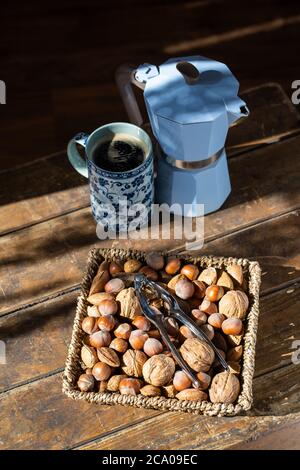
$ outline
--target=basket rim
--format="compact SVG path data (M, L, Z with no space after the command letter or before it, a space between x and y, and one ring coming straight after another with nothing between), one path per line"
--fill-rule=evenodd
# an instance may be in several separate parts
M89 251L87 265L81 286L81 291L77 300L77 305L70 343L63 375L63 393L73 399L108 405L117 404L169 411L180 411L211 416L233 416L250 409L253 403L252 386L255 362L255 349L257 333L259 310L259 291L261 280L261 270L258 262L242 258L205 255L182 254L175 251L171 253L166 250L156 252L166 256L172 256L196 263L202 267L212 266L217 268L221 268L230 264L238 264L248 271L248 280L250 304L250 309L248 313L243 341L244 348L242 361L241 384L241 389L235 404L214 403L207 401L198 402L182 401L175 398L157 397L146 397L140 394L136 396L122 395L116 392L82 392L78 390L76 383L80 367L80 351L82 344L83 333L81 329L82 318L86 316L87 298L91 283L100 263L104 259L112 260L117 258L126 259L133 257L143 260L148 252L131 249L94 248Z

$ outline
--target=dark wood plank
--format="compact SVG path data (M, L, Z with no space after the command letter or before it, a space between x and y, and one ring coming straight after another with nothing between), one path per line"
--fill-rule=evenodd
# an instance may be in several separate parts
M6 171L0 172L0 215L1 223L0 232L4 233L11 230L81 208L89 205L89 198L86 180L74 171L68 161L64 151L55 155L37 160L28 165ZM241 143L253 144L266 139L278 139L280 135L293 132L299 123L296 108L292 106L287 96L277 84L268 84L245 93L243 96L251 108L251 116L241 124L232 128L229 134L228 150L229 154L240 150ZM107 88L98 86L93 89L89 88L84 96L71 94L65 91L57 97L57 105L62 108L61 124L57 128L66 130L70 123L62 109L69 109L74 101L82 104L73 110L73 115L82 112L82 106L87 112L94 107L98 109L99 94L105 98L108 92ZM83 131L94 128L85 121ZM70 127L68 134L70 138L75 131ZM39 145L40 151L43 154L43 145ZM265 116L262 126L261 116ZM284 113L285 119L280 119ZM107 120L113 120L113 116Z
M145 419L150 421L161 413L154 411L139 410L132 408L98 406L76 403L64 397L61 392L61 374L51 370L61 368L65 359L65 342L70 336L71 330L70 320L73 316L71 312L71 296L66 296L65 302L59 300L49 301L47 306L35 306L24 313L24 335L21 311L18 316L11 315L1 320L0 331L12 331L5 335L9 357L8 365L0 368L0 382L16 388L2 395L2 410L6 415L8 409L6 403L14 402L14 408L4 420L0 439L8 446L19 448L26 446L54 448L68 447L128 427ZM290 367L291 361L290 350L292 337L299 337L300 325L298 315L299 309L300 287L288 295L285 290L262 298L257 351L255 389L255 396L261 397L255 401L254 413L258 414L279 412L283 405L285 413L298 409L297 400L291 397L287 405L281 390L287 391L288 387L281 388L282 378ZM273 372L272 381L278 391L270 401L269 394L270 381L265 385L266 372ZM222 433L227 421L222 421L212 420L216 435ZM294 393L297 389L298 377L293 370L291 374L290 390ZM56 422L60 424L59 441L54 437ZM73 418L78 425L73 425L70 432L70 418L72 414L77 415ZM52 376L38 380L39 374L48 372ZM26 423L32 419L34 426L26 430ZM18 428L19 435L11 434L10 429ZM45 416L50 416L47 430L45 427ZM282 301L285 305L285 316L282 320ZM32 406L38 397L43 397L37 406ZM203 426L210 426L210 420L205 419ZM12 367L16 372L15 377L10 377ZM182 415L175 414L176 418L181 423ZM24 380L33 382L20 386ZM235 423L244 430L245 424ZM266 423L262 422L259 429L266 427ZM91 420L92 415L96 415L97 419ZM56 328L54 336L52 325ZM26 357L26 361L22 360L21 356ZM13 425L18 419L18 426ZM273 317L270 322L270 311ZM42 359L38 360L38 353ZM36 440L36 433L40 437ZM33 325L35 329L31 332Z
M295 450L299 450L299 443L300 421L299 416L295 421L291 421L283 426L279 425L275 429L267 430L265 434L258 436L253 435L252 439L243 444L239 444L236 446L230 447L230 450Z
M59 291L70 288L80 282L86 263L88 248L92 247L95 236L91 231L91 226L89 222L90 213L84 212L80 218L75 214L71 214L65 217L27 229L0 240L0 251L2 262L0 268L2 289L0 302L2 313L14 310L24 304L32 302L36 299L54 294ZM263 289L273 289L284 283L290 283L299 276L298 234L299 220L299 211L294 211L245 230L208 242L200 252L226 256L249 257L254 257L262 263L263 271ZM150 247L137 241L136 248ZM151 250L156 245L151 242ZM166 248L170 242L166 241ZM95 246L101 246L100 242Z
M0 338L6 342L7 364L0 367L0 393L48 374L52 374L57 370L62 370L66 356L68 343L71 337L76 300L79 291L77 290L0 318ZM292 352L291 348L293 339L300 337L300 322L298 313L300 306L300 287L297 283L293 289L283 289L273 294L265 296L261 299L258 337L256 357L256 375L260 376L277 368L290 364ZM283 303L285 315L282 315L282 307ZM10 374L13 369L15 374Z
M298 206L300 199L300 171L298 155L300 138L298 137L251 153L251 157L247 154L235 158L230 162L233 190L232 195L222 210L205 218L205 232L207 241L202 252L245 257L257 257L266 264L264 282L266 288L270 274L274 277L274 269L278 278L285 282L297 277L297 233L299 222L296 211L288 215L277 216ZM0 267L1 283L0 305L3 312L10 310L35 299L72 286L80 282L88 250L92 245L122 247L134 247L138 249L150 249L148 240L109 241L101 242L96 237L95 226L88 207L80 210L1 237L0 242L1 263ZM161 249L182 248L182 240L172 240L168 235L166 240L151 240L151 249ZM264 172L265 167L270 168L267 179ZM269 217L275 217L274 221L265 221ZM287 241L283 245L282 237ZM253 227L246 230L252 223Z
M300 387L298 379L299 375L298 366L289 366L289 371L284 368L266 375L261 379L254 380L255 408L265 407L267 402L267 416L261 417L255 416L227 418L211 418L172 413L165 413L127 428L108 435L89 443L81 445L81 449L87 450L145 449L161 450L186 449L194 450L199 449L225 449L242 442L254 436L258 437L262 434L284 424L293 423L300 417L298 403L300 396ZM279 387L277 392L270 394L274 386ZM280 409L280 415L276 417L272 414L277 414Z

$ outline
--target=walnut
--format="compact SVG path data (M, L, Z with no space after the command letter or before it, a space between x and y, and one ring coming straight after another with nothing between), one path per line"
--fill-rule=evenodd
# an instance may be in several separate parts
M214 403L224 403L228 404L230 403L234 403L238 396L240 391L240 384L238 378L233 374L227 372L223 372L218 374L213 378L209 392L210 400Z
M117 354L112 348L106 347L100 347L102 348L97 349L97 354L100 361L112 367L119 367L120 365L120 360Z
M130 319L134 319L135 317L136 316L141 314L141 309L140 304L136 295L135 292L134 288L130 287L126 289L124 289L118 293L116 299L120 304L120 316L125 317Z
M122 374L118 375L113 375L113 376L109 378L107 385L107 390L110 391L115 392L119 390L119 385L121 380L128 377L126 376L128 375Z
M191 368L197 372L203 371L204 372L209 370L214 360L215 355L213 350L209 344L197 338L187 338L180 348L180 352L183 358Z
M123 362L124 364L122 368L123 372L129 376L136 377L140 377L142 376L142 372L143 366L147 360L147 356L142 351L138 350L136 350L128 349L123 356Z
M219 303L219 313L223 314L227 317L234 317L238 318L242 320L245 318L247 310L249 305L249 301L247 296L244 292L235 290L231 290L226 293L221 299Z
M164 355L165 354L161 354L150 357L147 361L143 366L143 376L145 381L155 386L162 386L168 384L173 376L175 371L175 364L173 359Z

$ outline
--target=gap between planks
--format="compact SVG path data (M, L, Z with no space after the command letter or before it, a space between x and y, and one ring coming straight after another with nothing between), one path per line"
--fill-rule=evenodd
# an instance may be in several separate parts
M236 148L238 150L228 157L230 160L235 159L243 159L248 154L269 146L279 144L285 141L291 140L300 135L299 129L294 129L285 133L273 136L253 143L249 142L245 144L245 147L237 146L232 148ZM82 210L89 208L91 204L87 204L55 214L49 217L44 217L41 219L10 229L0 232L0 237L3 237L46 222L51 221ZM33 161L7 169L0 171L0 175L9 172L25 167L29 167L40 160L44 160L49 159L60 154L64 155L64 151L60 151L37 159ZM227 150L231 148L228 146Z

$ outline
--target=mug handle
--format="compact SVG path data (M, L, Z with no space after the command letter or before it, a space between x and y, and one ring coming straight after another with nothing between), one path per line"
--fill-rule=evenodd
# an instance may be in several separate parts
M71 164L78 173L87 178L88 178L88 171L86 159L81 156L77 149L76 144L78 144L85 148L86 147L86 143L90 135L82 132L77 134L70 140L68 144L67 151L68 158Z

